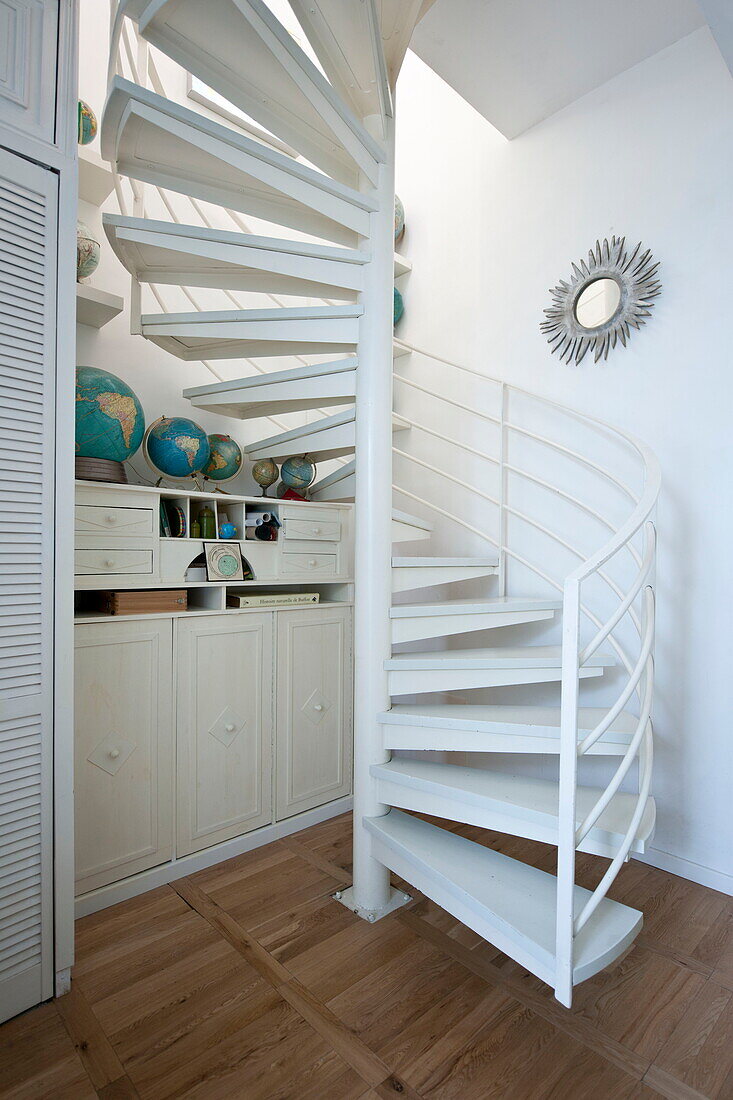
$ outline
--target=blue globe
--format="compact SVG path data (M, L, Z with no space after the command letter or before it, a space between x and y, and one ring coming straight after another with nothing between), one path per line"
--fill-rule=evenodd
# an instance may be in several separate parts
M95 458L121 462L131 457L139 448L145 432L144 414L140 401L132 389L118 377L111 373L95 367L79 366L76 371L75 438L77 456Z
M189 477L203 470L210 458L210 448L207 435L201 427L188 418L178 417L167 418L162 417L150 426L146 435L144 450L148 461L161 476L176 479Z
M288 487L297 491L307 489L315 478L315 468L307 459L300 457L293 457L286 460L281 467L281 477L284 484Z
M220 482L227 481L235 477L242 467L242 451L234 439L225 434L214 433L209 435L210 457L203 469L204 476L212 480Z
M404 303L403 298L399 290L394 286L393 305L393 324L396 325L401 318L404 312Z

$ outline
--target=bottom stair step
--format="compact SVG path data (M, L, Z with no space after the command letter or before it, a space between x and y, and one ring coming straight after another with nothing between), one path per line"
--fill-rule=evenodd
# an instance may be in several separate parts
M377 800L385 804L556 845L558 841L558 785L556 781L437 762L423 759L393 759L389 763L373 765L370 770L377 783ZM637 805L637 795L618 791L579 847L580 851L612 858L622 843ZM649 798L631 850L642 855L653 833L655 822L655 803ZM601 795L602 789L578 786L576 804L576 824L580 826Z
M555 986L556 877L410 815L392 809L386 816L364 819L372 838L372 852L375 858L436 902L468 927L550 985ZM573 980L576 985L608 966L625 951L642 929L642 913L605 897L575 940ZM574 908L577 916L591 893L576 885L574 892Z

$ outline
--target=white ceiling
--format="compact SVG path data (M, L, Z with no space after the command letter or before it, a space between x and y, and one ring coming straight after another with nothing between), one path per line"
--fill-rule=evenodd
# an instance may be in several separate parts
M694 0L437 0L416 28L410 48L505 136L512 138L627 69L702 26L706 20Z

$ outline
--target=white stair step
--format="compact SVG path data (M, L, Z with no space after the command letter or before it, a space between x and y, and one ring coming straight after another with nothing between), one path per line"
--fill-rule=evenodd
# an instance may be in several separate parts
M363 311L362 305L331 306L176 313L143 315L141 319L142 335L167 351L186 361L248 357L259 357L353 351L358 341L359 319Z
M440 651L394 655L383 663L389 674L390 695L399 695L559 681L562 675L561 646L520 646ZM602 675L604 668L615 665L615 658L596 652L580 670L580 677L585 677Z
M498 573L498 558L393 557L392 562L392 592L398 592L417 589L441 584L494 575Z
M376 200L248 137L120 77L113 78L101 125L101 147L103 158L116 163L119 173L347 246L353 246L358 236L369 237L369 214L376 209Z
M491 599L466 599L442 601L438 603L405 604L393 606L390 613L392 621L392 643L407 642L550 619L562 606L562 600L543 600L512 598L495 598Z
M398 509L393 508L391 534L393 544L410 541L422 541L430 538L433 530L432 524L425 520Z
M377 179L379 162L385 159L384 151L293 38L261 0L208 0L203 6L199 0L154 0L141 15L139 25L142 36L270 131L330 175L345 182L354 182L359 170L374 184Z
M289 412L353 404L355 397L355 376L359 358L355 356L333 362L309 365L289 370L255 375L244 378L184 390L183 394L195 407L245 420Z
M339 502L348 501L353 501L355 493L355 461L352 460L315 483L309 494L312 500L333 501Z
M558 754L560 749L560 707L497 704L471 705L449 703L445 704L399 704L378 717L383 729L384 748L388 750L416 750ZM624 754L637 726L636 716L623 711L607 731L589 750L589 754L618 756ZM578 734L580 739L591 733L605 716L606 710L602 708L578 708Z
M373 0L290 0L291 5L323 69L336 90L360 117L383 118L392 114L392 103L376 8Z
M140 281L194 287L214 287L240 291L262 292L353 300L363 286L363 266L369 259L368 253L318 244L312 244L118 215L104 214L103 222L107 238L123 266Z
M555 985L556 877L398 810L393 810L383 817L364 819L372 836L372 855L474 931L550 985ZM643 917L640 912L605 897L575 940L573 979L578 984L605 968L624 952L641 930ZM574 909L578 915L591 893L578 885L574 890Z
M421 759L408 760L394 759L387 763L372 766L370 770L377 783L376 797L383 804L556 845L558 841L558 785L556 781L494 772L485 769L464 767ZM578 847L580 851L612 858L623 842L637 806L638 795L618 792ZM653 833L655 821L654 800L649 798L631 850L642 855ZM576 825L580 826L604 791L592 787L577 786Z
M355 452L355 410L351 408L334 415L248 445L244 450L251 460L270 457L278 461L290 456L306 454L316 463ZM393 432L405 430L410 426L393 414Z

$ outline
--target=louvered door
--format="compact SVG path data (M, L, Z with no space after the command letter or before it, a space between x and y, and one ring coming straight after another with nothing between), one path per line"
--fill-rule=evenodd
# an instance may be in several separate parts
M55 174L0 149L0 1021L53 994L52 871L52 791L53 473L57 194Z

